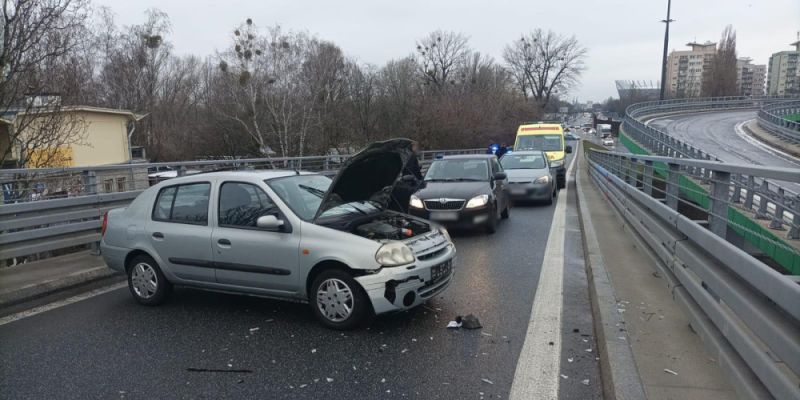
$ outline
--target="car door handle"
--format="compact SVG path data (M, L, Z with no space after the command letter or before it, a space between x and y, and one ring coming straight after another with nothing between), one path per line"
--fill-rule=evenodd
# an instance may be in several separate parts
M231 245L231 244L230 240L226 239L219 239L218 242L218 244L223 245Z
M152 235L153 238L159 239L163 239L164 237L163 233L159 232L153 232Z

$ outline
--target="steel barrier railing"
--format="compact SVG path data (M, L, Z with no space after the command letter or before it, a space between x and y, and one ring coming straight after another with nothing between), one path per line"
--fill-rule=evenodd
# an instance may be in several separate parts
M743 108L759 108L765 104L778 104L798 97L736 97L697 99L684 99L639 103L627 107L622 129L625 135L634 140L655 155L670 157L711 161L721 161L714 155L674 137L665 132L642 121L642 119L660 114L724 110ZM770 221L770 228L783 231L788 226L786 238L793 240L800 239L800 231L797 227L800 223L800 194L780 186L772 180L738 174L731 174L731 184L740 189L736 197L743 196L746 200L740 206L754 214L756 219L765 219ZM705 179L710 172L701 167L694 167L689 170L690 178Z
M783 140L791 143L800 144L800 122L788 120L784 117L791 115L800 115L800 100L797 101L783 102L766 105L759 110L758 115L758 123L760 127L777 137Z
M152 163L138 163L89 167L0 170L0 184L3 190L4 204L0 204L0 263L16 263L18 258L56 251L64 251L96 245L99 240L102 215L109 209L125 206L143 190L156 183L174 177L212 171L246 169L294 169L333 174L350 155L320 156L284 158L269 158ZM436 156L483 153L486 149L462 149L426 151L419 153L420 162L424 170Z
M735 228L727 217L727 211L737 206L737 187L730 177L736 175L800 182L800 170L758 167L673 157L648 156L590 150L588 154L589 174L648 247L660 263L676 299L686 303L693 326L702 336L726 371L734 376L733 383L743 397L788 399L800 397L800 285L788 276L783 275L725 239L728 227ZM682 178L697 179L694 169L702 169L711 188L708 209L700 208L680 196ZM694 208L707 214L707 219L698 220L696 212L691 219L679 211Z

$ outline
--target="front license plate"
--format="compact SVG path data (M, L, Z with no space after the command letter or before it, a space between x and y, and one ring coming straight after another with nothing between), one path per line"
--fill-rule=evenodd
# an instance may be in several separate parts
M437 283L444 279L450 275L452 271L452 261L448 261L438 265L433 266L431 269L431 283Z
M526 189L522 188L512 188L511 190L511 194L514 195L523 195L527 193Z
M455 212L444 212L441 211L437 212L431 212L430 217L431 220L442 221L456 221L458 218L458 214Z

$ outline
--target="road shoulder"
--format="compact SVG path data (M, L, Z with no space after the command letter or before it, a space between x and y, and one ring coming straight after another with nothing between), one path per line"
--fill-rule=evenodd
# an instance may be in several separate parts
M685 399L722 399L735 398L735 394L716 361L705 351L700 337L691 330L688 317L674 300L664 280L653 266L653 260L641 249L627 226L588 176L585 160L581 157L579 164L578 186L580 210L585 232L604 232L603 236L585 237L587 260L590 265L591 291L596 308L595 323L601 350L601 365L607 398L642 398L641 387L648 399L680 398ZM604 266L605 272L599 269Z

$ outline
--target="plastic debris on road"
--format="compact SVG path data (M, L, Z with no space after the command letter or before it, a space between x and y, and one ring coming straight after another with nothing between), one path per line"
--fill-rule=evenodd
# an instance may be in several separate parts
M668 369L664 369L664 372L677 376L678 374L678 373L672 370Z
M571 363L575 360L573 358L569 358L566 360L570 363Z
M559 375L564 379L568 379L568 376L563 374Z
M326 381L329 383L333 382L335 380L332 378L326 378Z
M312 349L311 352L313 354L317 352L317 349Z
M253 332L259 331L258 330L261 328L257 327L253 327L255 328L251 328L248 330L252 333Z
M490 380L486 378L482 378L481 381L488 384L493 385L494 383Z
M450 321L447 326L448 329L457 329L461 328L462 324L460 322L454 321Z
M478 318L471 314L466 315L468 316L463 317L462 324L463 328L468 329L478 329L482 328L482 326Z
M584 385L588 386L589 384L589 379L585 379L580 382Z

